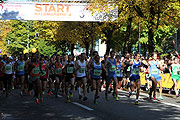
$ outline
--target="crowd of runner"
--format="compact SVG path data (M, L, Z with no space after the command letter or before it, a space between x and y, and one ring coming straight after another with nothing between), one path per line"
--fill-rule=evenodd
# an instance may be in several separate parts
M149 99L155 99L163 100L162 93L162 85L161 74L170 73L174 84L174 89L177 98L179 94L177 86L177 82L179 81L180 69L179 60L180 56L178 54L176 50L175 52L178 57L172 56L168 58L160 58L158 54L155 52L147 59L141 56L139 52L132 55L128 53L124 56L116 55L115 51L110 51L110 56L106 55L102 58L99 56L97 51L92 51L89 59L84 52L76 58L71 55L54 55L50 57L41 55L34 53L30 56L27 54L21 54L17 57L7 57L7 55L3 55L0 59L0 92L8 96L11 91L19 86L20 86L20 96L26 95L30 96L34 95L36 103L38 104L43 101L43 97L45 94L49 95L53 95L58 98L60 94L66 97L66 102L70 102L73 97L73 94L76 89L79 99L88 100L87 95L91 90L94 94L94 104L98 104L99 93L103 87L105 90L105 98L108 102L109 98L108 94L109 95L112 91L112 95L116 101L119 101L118 89L125 89L129 92L128 97L131 97L132 93L136 91L136 97L135 104L139 105L140 85L140 72L145 74L147 82L147 90L149 95ZM156 97L157 84L159 84L159 95L160 96Z

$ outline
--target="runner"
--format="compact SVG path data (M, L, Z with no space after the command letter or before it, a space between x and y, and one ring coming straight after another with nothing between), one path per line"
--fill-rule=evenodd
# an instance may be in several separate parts
M4 63L2 61L2 57L0 55L0 92L5 92L4 89L4 79L5 81L4 76L4 68L3 70Z
M55 81L56 79L55 86L55 96L57 99L58 95L60 83L62 82L62 73L63 65L61 63L60 55L57 55L56 57L55 70Z
M92 49L90 56L91 54L91 57L89 61L87 66L88 68L88 74L87 87L87 91L89 94L89 90L90 86L92 91L93 83L92 79L93 71L90 65L94 62L94 59L96 55L97 57L98 53L97 51L93 51Z
M125 67L124 63L119 60L121 60L119 55L117 55L116 58L116 63L117 69L116 67L116 72L118 83L118 87L120 90L122 83L122 71L123 67Z
M29 64L28 66L30 73L30 77L29 82L31 86L30 87L31 90L33 88L35 93L36 101L37 104L39 104L39 96L41 92L40 79L40 68L38 60L38 55L36 54L32 54L32 60ZM40 100L42 103L43 99L42 96L40 96Z
M65 66L65 90L67 101L68 102L70 102L70 96L72 99L73 95L72 91L74 88L74 79L75 69L74 62L72 60L72 56L70 55L69 54L67 64ZM68 86L71 85L71 87Z
M104 84L104 81L107 81L107 69L105 68L106 69L102 69L102 80L100 86L100 91L101 93L101 89ZM104 56L104 60L101 61L101 65L102 63L104 67L105 65L105 64L108 58L108 55L105 54Z
M41 96L45 94L46 87L47 83L48 71L48 63L45 59L43 54L40 59L40 76L41 90L42 94L41 92Z
M50 58L49 67L49 75L48 73L49 77L49 88L48 95L54 94L52 93L53 89L52 91L54 80L55 82L55 62L53 56Z
M22 97L24 93L26 93L24 86L24 82L25 76L24 77L25 73L25 61L22 59L24 59L24 55L22 54L20 54L18 62L17 60L15 64L16 77L17 81L20 81L21 85L21 90L20 94Z
M179 59L176 57L173 64L171 66L169 70L173 81L174 83L174 88L176 96L177 97L179 97L177 86L178 80L179 82L179 76L180 78L179 73L180 69L179 60Z
M91 63L90 67L91 66L92 70L92 74L91 78L92 76L93 86L94 91L95 89L94 104L98 104L97 99L100 97L98 96L99 92L100 82L102 70L102 69L106 70L105 69L104 65L100 62L100 57L101 56L97 55L94 57L94 61Z
M140 59L140 53L135 53L135 59L132 59L129 63L129 64L131 67L130 81L132 82L130 82L131 86L130 87L131 91L129 93L129 98L132 94L132 92L134 92L135 87L136 89L136 99L135 104L137 105L139 104L138 97L139 99L140 87L140 68L141 64Z
M26 54L25 54L24 54L25 68L25 80L24 78L25 82L25 89L29 89L27 90L27 95L30 96L31 94L29 87L30 88L31 85L29 83L29 70L28 66L31 62L31 60L26 52Z
M14 73L14 69L13 65L10 61L10 58L8 57L6 62L3 67L5 68L3 68L4 70L5 75L4 78L4 85L6 93L6 97L8 96L10 89L11 91L11 84L12 86L11 82L12 84L12 78Z
M119 100L118 95L117 86L117 82L116 67L117 69L116 63L116 59L114 58L115 54L114 50L113 52L112 50L110 53L110 56L105 64L105 65L108 69L108 77L106 83L106 88L105 97L107 101L109 100L108 95L108 90L109 86L113 79L113 85L114 89L113 96L116 100L117 102Z
M152 89L150 89L150 100L152 96L152 92L154 91L153 97L155 101L156 99L156 94L157 82L159 84L160 88L159 90L160 94L159 98L157 99L162 100L163 100L162 93L162 82L160 74L160 70L159 70L161 67L161 65L157 58L157 54L155 51L153 54L153 60L149 61L150 69L150 73L151 79L153 83L152 85Z
M128 52L125 57L126 57L125 60L124 65L125 63L125 66L123 72L123 76L125 84L125 88L129 91L130 83L130 79L129 81L131 68L128 64L128 63L131 59L130 60L130 55Z
M65 96L65 72L66 72L64 68L67 63L67 59L65 54L63 54L62 57L61 61L62 60L61 62L63 66L62 73L62 86L61 84L62 91L62 95Z
M80 60L76 61L75 65L76 71L76 78L78 90L79 98L80 100L82 98L81 91L81 86L83 86L83 93L84 97L83 100L86 101L88 99L86 95L87 92L86 87L87 82L86 75L87 65L86 67L87 63L85 60L85 53L81 53Z

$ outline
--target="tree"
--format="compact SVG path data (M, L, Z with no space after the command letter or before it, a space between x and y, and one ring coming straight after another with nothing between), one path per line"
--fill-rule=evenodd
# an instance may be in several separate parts
M11 21L4 21L6 20L0 22L1 29L0 27L0 49L2 49L2 52L0 54L3 55L7 53L8 51L7 50L7 46L6 37L7 33L11 31L11 26L10 25Z
M41 39L38 46L38 51L39 53L44 55L47 56L52 56L56 50L54 49L56 49L54 45L50 45L52 44L50 43L49 42L44 40L45 39Z
M15 54L13 53L17 54L22 53L24 49L28 49L29 47L29 52L31 48L36 47L37 47L38 43L36 42L38 42L35 38L35 34L36 32L33 26L33 21L22 21L12 20L9 25L11 26L11 31L7 33L6 37L5 38L7 43L9 40L9 46L8 44L7 49L10 54Z
M165 23L166 26L173 25L177 27L179 25L180 11L180 1L176 0L128 0L114 1L100 0L102 1L96 0L94 0L90 2L89 6L90 6L93 13L98 11L99 12L110 12L110 10L118 6L118 12L119 16L117 20L120 23L128 23L127 28L130 28L132 24L130 23L134 23L135 25L139 25L137 24L141 23L141 29L148 29L148 48L149 52L155 51L154 50L154 36L156 31L158 30L159 26L161 26L163 27ZM130 30L131 29L127 29L127 38L128 38Z

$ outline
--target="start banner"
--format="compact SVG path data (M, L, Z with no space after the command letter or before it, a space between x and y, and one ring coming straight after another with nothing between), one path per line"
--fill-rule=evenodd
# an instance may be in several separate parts
M83 3L44 3L38 2L40 3L4 3L0 4L0 19L3 20L31 20L50 21L108 21L111 17L111 21L114 21L118 16L118 8L116 8L112 10L108 13L102 12L97 12L93 14L92 13L89 9L87 4Z

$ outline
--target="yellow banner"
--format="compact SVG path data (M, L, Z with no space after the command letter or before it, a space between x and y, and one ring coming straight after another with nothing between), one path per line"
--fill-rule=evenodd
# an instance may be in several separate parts
M167 73L163 75L161 73L161 79L162 77L161 81L162 79L162 87L165 88L173 88L171 87L175 84L174 83L169 73ZM147 82L145 79L145 74L144 73L140 73L141 79L140 77L141 83L141 85L145 85ZM180 82L178 82L178 89L180 89ZM159 87L159 85L156 86Z

